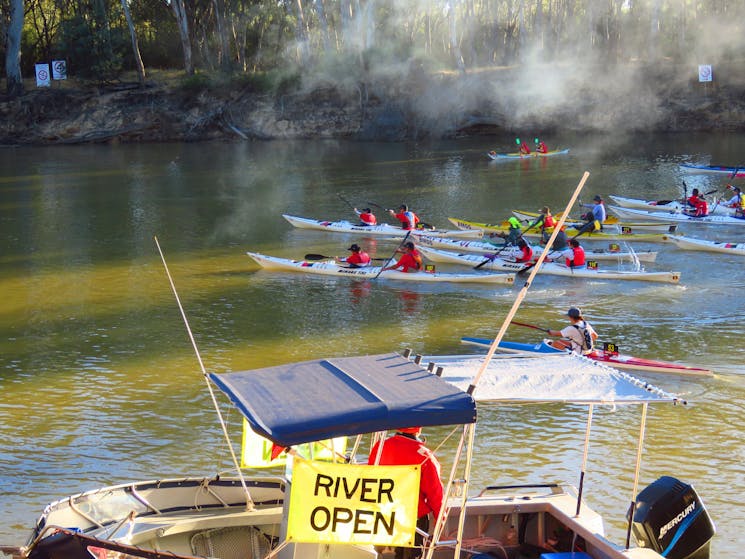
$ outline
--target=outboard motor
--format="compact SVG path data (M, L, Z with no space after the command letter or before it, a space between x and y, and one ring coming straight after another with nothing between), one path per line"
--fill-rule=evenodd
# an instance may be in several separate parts
M639 545L651 548L668 559L708 559L710 555L710 541L715 533L715 527L702 502L691 485L686 484L672 477L662 476L638 494L632 526L632 531Z

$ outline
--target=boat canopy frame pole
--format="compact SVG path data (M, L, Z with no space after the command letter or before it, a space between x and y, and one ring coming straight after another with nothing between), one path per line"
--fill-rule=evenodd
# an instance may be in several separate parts
M593 417L594 404L590 403L588 409L588 414L586 428L583 456L578 487L577 504L575 516L578 517L580 516L584 482L587 466L589 451L591 428Z
M533 267L528 278L515 300L497 335L490 346L482 364L479 368L466 391L472 395L481 377L486 370L507 329L525 297L530 286L534 278L549 252L559 232L563 226L571 209L577 200L589 176L589 172L585 171L583 175L559 220L555 227L540 256Z
M465 449L466 456L464 466L463 482L460 495L460 508L453 558L460 557L466 513L466 504L468 496L468 484L470 477L475 436L475 424L464 424L445 490L445 500L439 514L436 519L436 523L429 544L425 549L423 559L432 559L443 532L447 515L447 501L453 487L458 467Z
M625 545L627 551L630 546L631 534L636 505L636 497L638 489L639 475L645 434L646 420L648 407L648 403L642 403L642 415L640 425L640 430L637 451L637 456L633 483L633 487L631 499Z
M246 507L248 511L254 510L254 503L242 472L228 432L227 427L206 370L183 307L159 243L157 236L153 236L154 240L167 276L174 295L188 335L195 353L214 406L237 473L246 496Z

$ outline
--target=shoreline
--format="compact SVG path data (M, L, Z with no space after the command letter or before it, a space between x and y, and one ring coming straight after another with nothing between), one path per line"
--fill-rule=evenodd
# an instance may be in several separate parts
M346 139L356 141L402 142L412 140L509 135L524 129L541 130L545 136L564 131L590 133L745 131L745 83L705 85L661 75L640 75L653 71L647 68L634 69L641 85L632 87L628 77L600 85L600 78L590 85L563 83L564 94L553 99L533 91L526 93L527 103L514 90L499 97L495 94L521 76L515 67L460 75L439 74L407 76L398 80L351 84L307 83L289 92L257 92L244 84L219 82L188 86L176 79L152 79L144 88L133 82L97 87L68 83L44 89L30 88L19 98L0 97L0 147L65 145L107 143L153 143L218 141L261 141L301 139Z

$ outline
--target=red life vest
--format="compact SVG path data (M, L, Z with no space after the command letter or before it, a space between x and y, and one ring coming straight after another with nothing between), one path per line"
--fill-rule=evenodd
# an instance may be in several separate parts
M585 254L584 249L580 246L578 247L572 247L572 252L573 256L570 260L568 257L566 260L566 265L570 267L577 267L586 265Z

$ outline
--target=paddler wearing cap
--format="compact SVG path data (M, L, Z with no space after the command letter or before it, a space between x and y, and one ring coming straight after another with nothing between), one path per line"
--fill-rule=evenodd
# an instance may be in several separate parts
M415 535L415 547L411 548L400 547L395 549L395 559L413 559L421 556L423 539L420 530L428 534L430 523L430 513L435 518L439 515L443 502L443 487L440 477L440 464L430 449L425 446L425 442L421 437L422 427L405 427L397 429L394 435L374 445L369 454L368 465L410 465L421 464L421 475L419 493L417 531Z
M582 233L600 231L604 228L602 226L605 221L607 216L602 197L599 195L595 195L593 199L593 204L580 204L581 207L587 207L592 209L581 216L586 222L572 226L582 232Z
M422 257L412 241L408 241L395 252L403 254L396 263L385 267L382 271L400 269L404 272L417 272L423 268L423 262Z
M347 250L352 252L348 257L337 257L335 261L346 263L352 268L358 268L368 266L372 260L369 254L362 250L358 244L352 244Z
M598 222L602 225L606 221L607 215L603 200L601 196L596 194L593 199L593 204L581 204L582 207L590 208L594 220Z
M545 330L549 335L562 338L562 339L552 342L552 346L562 349L570 349L574 352L581 354L588 354L592 352L594 348L594 344L598 337L598 335L593 328L584 318L579 308L575 307L570 307L566 314L569 318L570 324L561 330Z

